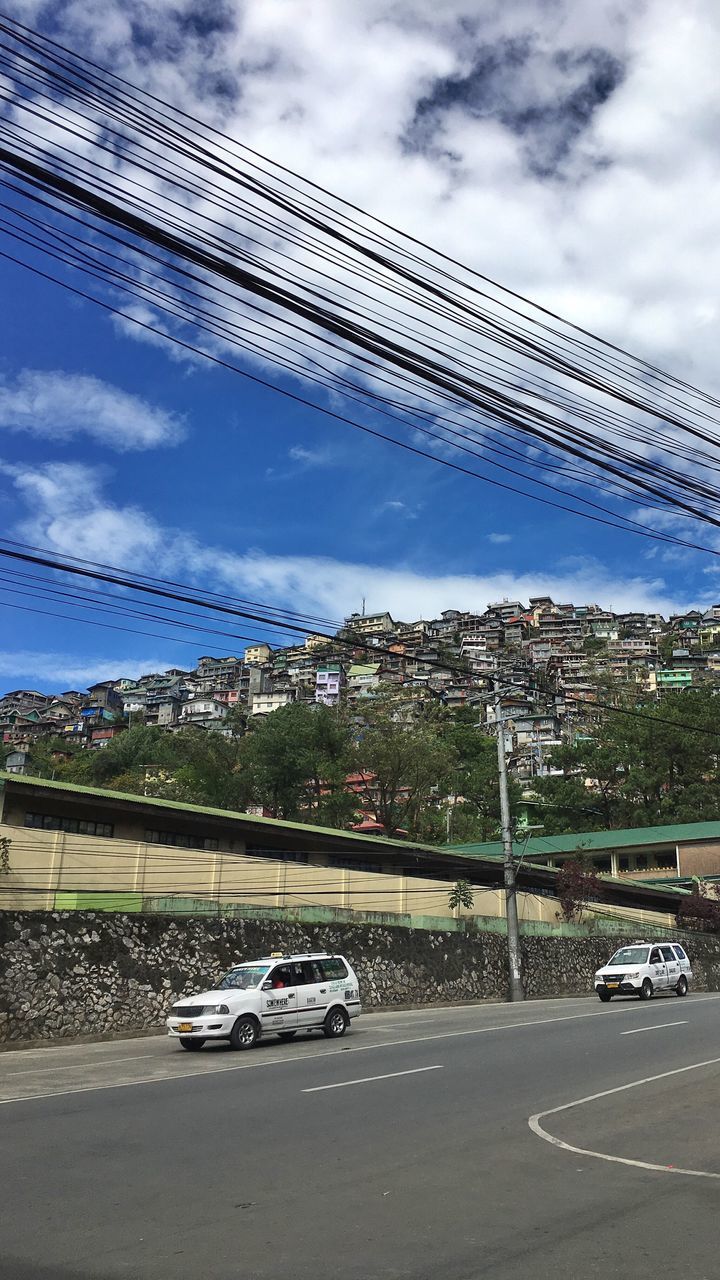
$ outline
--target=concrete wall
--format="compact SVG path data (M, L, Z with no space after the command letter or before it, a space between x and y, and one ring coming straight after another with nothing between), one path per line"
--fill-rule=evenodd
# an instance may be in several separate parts
M433 916L449 915L448 898L452 883L412 876L371 872L328 866L322 854L308 864L250 857L242 849L235 852L217 852L153 845L141 839L102 838L0 825L0 836L10 837L10 873L0 876L0 907L10 910L49 910L100 905L100 895L107 895L109 907L127 912L144 909L147 903L163 898L171 911L171 897L193 899L215 913L220 905L229 910L237 903L281 908L312 904L353 910ZM559 906L557 899L519 892L518 909L521 920L556 923ZM502 889L476 889L472 909L459 914L501 918L506 908ZM596 909L627 917L638 924L673 925L668 913L600 906Z
M347 955L358 972L363 1000L367 1007L485 999L503 1000L506 995L506 946L502 933L473 930L467 933L352 924L315 925L270 919L179 917L82 912L0 912L0 1043L159 1028L173 999L205 987L231 963L277 951L331 950ZM523 936L523 959L528 995L549 996L590 992L593 973L626 938L547 936ZM686 942L696 974L696 989L720 988L720 939L700 935Z

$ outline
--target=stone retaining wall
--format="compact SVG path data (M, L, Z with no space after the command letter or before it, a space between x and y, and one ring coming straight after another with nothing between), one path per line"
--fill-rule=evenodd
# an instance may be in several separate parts
M327 926L244 919L126 915L88 912L1 912L0 917L0 1043L125 1032L161 1027L169 1004L178 997L211 986L216 976L239 959L266 955L271 951L333 951L346 955L358 973L364 1005L374 1007L506 998L506 943L503 934L476 932L461 933L343 924ZM589 993L594 972L624 940L616 935L611 938L523 937L523 962L527 995L533 997ZM693 962L696 990L720 989L720 938L700 935L685 941Z

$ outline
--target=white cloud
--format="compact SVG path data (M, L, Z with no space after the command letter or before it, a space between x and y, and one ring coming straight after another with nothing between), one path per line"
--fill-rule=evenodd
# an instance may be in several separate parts
M288 457L293 461L300 463L306 468L323 467L331 465L333 458L330 450L326 448L311 448L298 444L288 449Z
M90 376L54 371L23 370L14 380L0 380L0 428L25 432L58 442L65 442L79 435L85 435L118 452L141 450L178 443L185 433L182 421L175 415L117 387Z
M196 583L201 588L221 590L337 620L357 609L364 597L370 611L388 608L399 618L431 617L450 607L481 609L489 602L505 598L526 600L531 595L550 594L558 601L593 602L617 611L642 610L668 613L711 601L711 594L693 599L686 590L671 590L661 576L644 576L634 571L621 578L596 559L577 557L553 567L479 574L440 573L412 564L383 565L344 561L331 557L269 555L257 549L242 553L206 545L184 531L163 527L139 507L115 505L104 497L100 471L71 464L33 468L1 467L32 511L18 526L23 539L62 554L107 562L129 569Z
M720 185L715 67L720 59L720 10L709 0L647 0L635 5L615 0L579 5L572 0L448 1L439 5L428 0L294 0L289 23L287 0L250 0L199 7L193 0L106 0L73 0L72 4L44 8L56 37L256 149L519 291L686 375L717 385L715 349L720 289L720 243L710 191Z
M11 478L16 490L28 507L29 513L19 524L18 531L27 542L77 557L106 562L110 559L116 564L134 566L141 562L150 564L163 553L163 532L151 516L131 505L117 506L107 501L102 494L103 472L79 463L47 464L35 466L0 463L0 471Z
M162 671L175 664L165 657L118 659L97 658L61 653L23 650L15 651L0 651L0 677L10 677L14 680L27 680L27 687L48 689L52 693L76 688L82 691L92 683L125 677L135 679L145 673Z
M393 499L382 502L375 512L375 516L381 516L387 513L394 514L408 520L413 520L417 518L418 514L418 509L399 499Z
M487 535L487 540L494 545L499 545L506 544L512 541L512 535L510 534L498 532L493 532Z

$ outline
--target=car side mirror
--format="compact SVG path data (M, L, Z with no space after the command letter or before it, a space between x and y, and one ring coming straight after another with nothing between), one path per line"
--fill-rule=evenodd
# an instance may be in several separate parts
M263 982L261 989L264 991L270 990L272 989L272 985L270 981L265 981L267 982Z

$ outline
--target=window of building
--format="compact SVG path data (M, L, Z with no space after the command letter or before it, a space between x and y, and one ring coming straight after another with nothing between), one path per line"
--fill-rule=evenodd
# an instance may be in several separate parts
M328 856L328 865L351 870L375 873L387 872L392 873L392 869L379 864L365 861L361 861L332 856Z
M638 855L635 860L636 870L643 870L647 869L647 859L645 855Z
M308 862L308 854L304 852L279 850L262 848L257 846L246 845L246 855L267 859L307 864Z
M608 857L600 857L595 859L593 864L596 871L602 873L609 873L611 870L611 859Z
M629 856L625 855L621 855L619 858L619 872L628 872L630 868L630 861Z
M146 843L182 848L190 848L203 849L207 851L218 851L218 840L214 838L205 838L166 831L146 829L145 834Z
M676 870L676 860L674 854L657 854L654 860L655 865L658 869L669 870Z
M26 828L38 829L93 836L110 837L114 835L114 824L68 818L59 816L26 812L24 824Z

